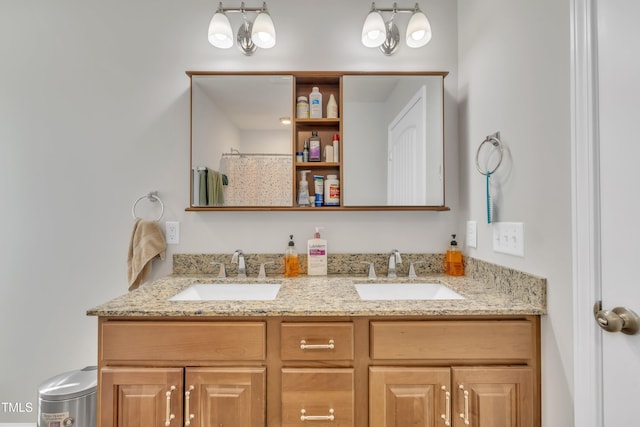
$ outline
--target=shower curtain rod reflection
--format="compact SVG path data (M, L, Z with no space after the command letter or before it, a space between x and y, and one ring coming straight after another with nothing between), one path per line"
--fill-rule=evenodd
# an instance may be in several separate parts
M233 151L229 153L223 153L222 156L225 157L241 157L258 156L279 157L291 157L291 154L275 153L245 153L235 152Z

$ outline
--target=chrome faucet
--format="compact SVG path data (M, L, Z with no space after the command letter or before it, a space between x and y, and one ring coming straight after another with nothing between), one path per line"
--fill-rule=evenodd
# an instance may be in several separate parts
M390 278L395 278L397 277L396 272L396 264L401 263L402 263L402 259L400 253L397 249L393 249L395 250L392 250L389 258L388 267L388 272L387 277Z
M234 251L231 262L233 263L237 263L238 265L238 272L237 277L240 278L246 278L246 268L243 251L240 249L238 249Z

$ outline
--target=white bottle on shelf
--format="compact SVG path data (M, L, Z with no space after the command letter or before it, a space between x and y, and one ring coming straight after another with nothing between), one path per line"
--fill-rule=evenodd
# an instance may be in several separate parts
M338 118L338 107L337 103L333 94L331 94L327 105L327 118Z
M323 112L322 93L320 92L318 87L313 87L311 92L309 96L309 100L310 118L323 118Z
M328 175L325 181L324 188L324 206L340 206L340 190L339 181L336 175Z

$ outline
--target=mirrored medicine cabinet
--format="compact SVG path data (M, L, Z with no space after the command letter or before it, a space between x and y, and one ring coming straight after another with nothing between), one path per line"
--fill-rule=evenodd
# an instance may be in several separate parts
M243 210L298 210L302 211L371 210L448 210L444 203L444 79L448 72L263 72L189 72L191 83L191 156L190 211ZM316 177L326 178L334 174L339 181L339 205L315 207ZM313 87L318 87L322 97L322 117L311 118L298 111L298 97L303 96L308 99ZM306 176L311 207L299 206L298 197L300 182ZM303 153L315 133L321 140L319 151L309 159ZM332 96L338 107L337 117L327 118L327 106Z

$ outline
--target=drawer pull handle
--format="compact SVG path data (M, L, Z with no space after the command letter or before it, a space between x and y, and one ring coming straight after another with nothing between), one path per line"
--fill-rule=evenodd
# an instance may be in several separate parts
M175 415L171 413L171 398L172 390L173 392L176 388L176 387L172 385L170 388L170 390L166 392L166 417L165 426L169 426L171 422L175 417Z
M450 396L450 392L448 391L447 390L445 385L441 386L441 390L444 391L445 395L445 414L441 414L441 419L443 419L445 426L450 426L451 424L451 415Z
M463 419L465 425L470 425L469 416L469 393L466 389L465 391L463 384L459 385L459 389L463 391L464 401L464 413L459 413L459 417Z
M305 339L304 341L304 339L300 341L300 349L304 350L307 349L334 349L335 347L335 343L333 339L329 339L328 344L307 344Z
M195 414L190 414L190 399L191 391L194 390L194 386L192 384L186 392L185 390L185 420L184 424L185 426L189 426L191 422L191 420L195 418Z
M312 415L307 416L306 414L306 410L305 409L301 409L301 415L300 417L301 421L334 421L335 417L334 416L334 409L330 408L332 409L329 409L329 415L324 415L310 416Z

